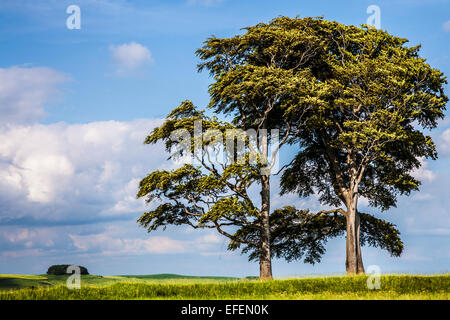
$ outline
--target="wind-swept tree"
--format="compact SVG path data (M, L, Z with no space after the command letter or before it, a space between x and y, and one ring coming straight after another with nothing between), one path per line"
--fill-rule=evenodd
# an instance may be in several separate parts
M198 65L199 71L207 69L214 78L209 90L211 97L209 108L231 118L231 123L237 128L245 130L254 130L258 137L268 132L267 139L261 139L259 151L262 159L277 158L279 150L283 145L289 143L298 136L304 125L304 121L312 105L309 100L316 94L317 87L315 79L312 75L311 69L316 69L322 62L316 57L319 40L312 32L317 21L313 19L305 19L300 24L292 25L288 20L286 25L264 24L244 28L245 33L231 38L222 38L212 37L205 41L204 46L196 51L203 62ZM272 278L270 242L270 222L271 208L270 179L273 169L262 174L260 179L261 191L261 208L258 214L261 230L258 234L258 255L261 278ZM278 139L271 153L268 147L273 137L268 130L278 129Z
M163 126L155 130L147 139L147 144L163 140L169 149L177 145L169 138L173 130L183 128L194 134L194 120L201 120L205 128L214 128L220 131L232 128L252 131L257 138L256 145L259 167L232 165L224 165L219 172L211 163L206 164L205 159L211 160L205 153L199 157L200 167L186 166L170 172L166 171L154 172L142 181L138 196L150 196L149 201L156 197L173 200L175 204L164 203L156 209L143 215L139 222L150 230L169 224L190 224L195 227L213 227L235 242L256 245L260 264L260 275L262 279L272 278L270 243L270 178L279 149L299 135L308 111L311 107L310 98L316 92L316 82L309 68L315 69L322 62L315 58L318 39L310 34L317 20L306 19L300 24L283 27L261 24L247 28L245 33L231 38L209 38L197 52L202 61L198 70L208 69L214 80L209 89L211 99L208 108L231 119L227 124L207 117L187 103L172 112ZM248 226L257 230L257 241L249 243L223 230L225 226ZM246 191L255 181L260 187L259 207L255 206ZM279 130L276 139L272 134L273 129ZM241 156L251 157L251 152ZM207 176L202 169L210 172Z
M442 88L447 81L442 72L431 67L419 54L420 46L408 47L406 39L395 37L384 31L364 26L360 28L319 19L315 32L322 39L318 50L323 63L320 69L312 70L319 87L315 101L314 113L308 119L307 130L302 130L295 142L299 144L299 151L290 167L283 173L282 180L283 192L297 192L302 198L317 193L321 204L338 207L329 211L342 214L346 221L346 270L348 274L364 273L361 251L362 216L358 211L358 200L362 197L366 198L371 206L386 210L396 205L398 195L407 195L419 188L420 181L412 176L412 171L420 167L422 158L437 159L437 153L433 140L424 132L437 126L437 120L443 118L447 99ZM301 19L280 18L302 25Z
M204 111L198 111L190 101L185 101L168 115L163 125L155 129L144 142L148 144L163 141L173 160L182 159L187 160L185 156L193 155L193 163L187 163L173 170L156 170L141 180L137 197L146 197L147 201L157 205L153 210L144 213L137 221L150 232L171 225L188 225L194 228L207 228L214 229L235 243L245 244L257 248L261 279L271 279L271 255L268 259L260 254L267 246L270 253L270 243L266 243L267 230L262 215L268 204L262 191L260 200L248 190L252 187L263 189L264 182L275 162L275 158L268 159L264 157L267 146L267 137L258 137L255 132L238 130L231 124L205 115ZM242 237L234 232L241 227L253 230L256 236L252 239ZM275 153L283 141L272 147Z

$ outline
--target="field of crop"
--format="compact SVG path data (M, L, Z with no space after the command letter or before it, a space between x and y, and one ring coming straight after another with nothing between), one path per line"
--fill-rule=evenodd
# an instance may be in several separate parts
M127 276L82 276L81 289L70 290L65 286L66 276L24 276L4 275L0 276L0 300L32 299L37 300L59 300L86 299L90 300L105 299L448 299L450 295L450 274L429 276L399 275L381 275L381 290L368 290L367 285L367 276L320 277L264 281L249 279L226 278L220 277L190 277L175 275Z

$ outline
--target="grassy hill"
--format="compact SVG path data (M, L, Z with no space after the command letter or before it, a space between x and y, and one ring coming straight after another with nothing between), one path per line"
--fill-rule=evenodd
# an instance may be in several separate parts
M96 300L101 299L250 299L444 299L448 300L450 293L450 275L421 276L409 275L381 275L381 290L369 290L366 286L368 276L344 276L307 278L266 281L220 277L197 277L167 274L158 275L126 276L81 276L82 288L78 290L69 290L65 285L66 276L26 276L6 275L0 276L0 300L31 299L35 300L82 299Z
M30 287L40 287L51 286L51 284L46 276L34 275L0 275L0 290L14 289L18 289Z
M173 274L155 274L151 275L130 275L110 276L88 275L81 275L81 281L82 285L91 286L103 286L112 284L117 282L128 283L166 283L181 282L185 283L192 282L202 282L229 281L238 280L238 278L229 277L209 276L204 277L198 276L192 276ZM53 287L60 285L65 285L69 275L50 275L45 274L41 275L0 275L0 290L8 290L28 288Z

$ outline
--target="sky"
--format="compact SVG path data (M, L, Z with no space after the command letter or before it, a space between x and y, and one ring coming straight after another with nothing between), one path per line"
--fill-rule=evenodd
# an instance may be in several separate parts
M198 275L247 276L259 274L259 266L238 253L227 251L227 240L212 231L200 231L181 226L149 233L135 222L150 207L136 196L139 181L153 170L174 168L162 145L144 145L143 140L152 129L161 124L165 116L183 100L189 99L204 108L209 100L207 89L212 80L206 72L198 73L196 51L209 36L227 37L242 33L242 28L280 16L317 16L351 25L365 24L371 13L366 10L371 5L379 6L381 28L395 35L409 39L411 45L422 44L421 54L430 65L450 76L450 0L328 1L294 1L180 0L175 1L111 0L50 0L46 1L2 0L0 4L0 274L43 274L51 264L76 264L86 266L91 273L106 275L171 273ZM395 258L377 248L363 247L364 266L377 265L383 273L438 273L450 270L450 117L446 117L431 134L438 148L439 159L435 161L424 160L421 168L413 174L423 182L420 191L399 198L397 207L382 213L361 201L360 209L397 224L406 247L401 258ZM345 272L345 238L338 238L329 242L321 263L314 265L273 260L274 277ZM302 208L321 209L315 197L302 199L295 195L279 196L275 177L272 193L274 208L292 204ZM73 12L67 8L76 4L80 9L80 28L69 28Z

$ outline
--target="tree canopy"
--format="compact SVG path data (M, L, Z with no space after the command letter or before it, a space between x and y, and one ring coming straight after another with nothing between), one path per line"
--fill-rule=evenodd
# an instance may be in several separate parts
M437 126L437 120L442 119L448 98L444 93L443 86L447 82L442 72L430 66L419 54L420 46L407 46L408 40L390 35L388 32L364 26L360 28L322 20L316 34L321 38L321 52L322 68L313 74L319 87L313 110L308 119L307 129L302 131L295 141L299 146L299 151L290 167L283 173L282 180L283 193L295 191L303 198L317 193L322 204L335 207L346 206L345 214L347 221L347 259L346 264L348 273L364 273L360 248L360 228L357 204L360 197L366 198L371 206L386 210L396 205L398 195L408 195L419 188L420 181L412 175L413 170L420 168L422 158L437 159L436 147L426 131Z

